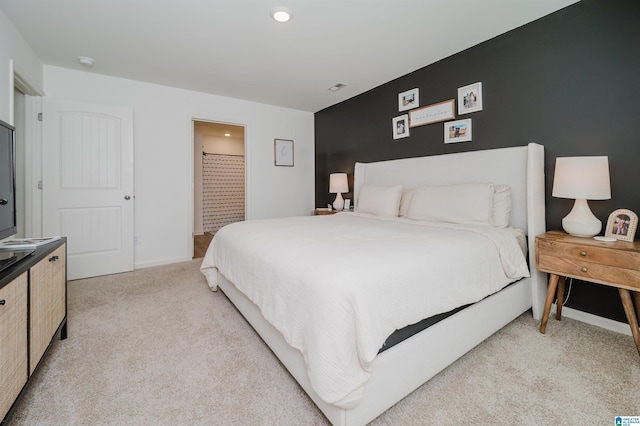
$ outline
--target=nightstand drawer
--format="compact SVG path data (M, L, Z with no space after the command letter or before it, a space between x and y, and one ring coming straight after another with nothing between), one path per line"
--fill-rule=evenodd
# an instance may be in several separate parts
M555 256L550 253L544 253L540 252L538 255L538 269L547 272L554 273L558 275L570 277L617 287L622 287L630 289L640 290L640 270L606 265L599 263L588 262L583 258L572 258Z
M637 253L618 250L612 250L608 248L595 247L587 244L578 244L544 240L537 240L538 252L539 256L551 256L564 258L578 262L586 262L595 263L623 268L640 269Z

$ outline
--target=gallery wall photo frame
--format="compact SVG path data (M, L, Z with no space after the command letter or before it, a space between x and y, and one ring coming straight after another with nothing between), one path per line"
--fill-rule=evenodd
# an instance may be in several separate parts
M396 117L392 119L393 133L393 139L399 139L407 137L410 135L409 130L409 118L408 114L404 114L404 115Z
M449 120L455 118L455 99L449 100L434 104L419 108L409 111L409 127L415 127Z
M285 139L274 139L274 162L275 166L294 167L294 141Z
M610 214L607 223L605 231L605 237L609 237L624 241L633 242L638 224L638 216L630 210L626 209L617 209Z
M458 114L460 115L480 111L483 109L482 84L480 81L466 86L458 88Z
M398 111L403 111L408 110L419 107L419 88L415 88L410 90L403 92L398 95Z
M444 144L453 143L471 141L472 139L472 119L464 119L460 120L449 122L444 123Z

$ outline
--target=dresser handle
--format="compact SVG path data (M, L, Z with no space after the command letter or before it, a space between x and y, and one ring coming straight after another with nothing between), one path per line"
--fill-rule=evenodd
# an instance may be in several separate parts
M584 251L583 251L579 253L581 254L580 255L584 257L585 256L588 254Z
M585 273L587 272L587 268L586 267L582 267L581 270L584 274Z
M0 300L0 306L6 305L5 304L5 300Z

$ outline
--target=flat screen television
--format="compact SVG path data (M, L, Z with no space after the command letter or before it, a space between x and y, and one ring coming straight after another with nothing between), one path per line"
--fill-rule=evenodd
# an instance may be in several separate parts
M16 180L15 136L15 131L14 127L0 120L0 239L4 239L17 233L15 184Z

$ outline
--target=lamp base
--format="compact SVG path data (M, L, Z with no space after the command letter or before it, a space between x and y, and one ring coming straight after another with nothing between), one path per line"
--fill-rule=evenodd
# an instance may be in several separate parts
M583 199L576 199L572 210L562 221L562 225L564 230L571 235L581 237L592 237L599 234L602 228L602 223L592 213L588 205L587 200Z
M342 193L337 193L335 201L333 203L333 207L334 209L339 211L343 210L344 206L344 200L341 194Z

